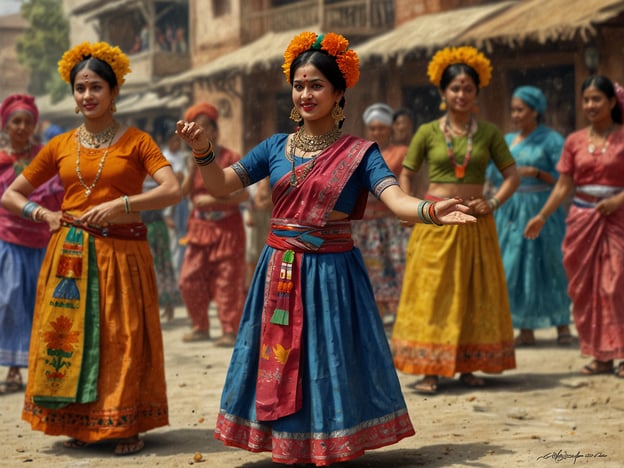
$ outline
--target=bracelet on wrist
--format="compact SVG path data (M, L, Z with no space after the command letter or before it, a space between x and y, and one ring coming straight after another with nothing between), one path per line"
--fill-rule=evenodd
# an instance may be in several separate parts
M192 153L196 160L197 159L201 159L207 156L211 153L213 152L213 146L211 142L209 142L209 146L206 149L202 150L198 150L192 149Z
M493 196L487 200L487 203L493 211L500 207L500 201L494 196Z
M27 219L29 219L36 222L35 218L34 217L35 212L40 206L35 202L31 201L27 201L23 207L22 210L21 214L22 218Z
M126 195L124 195L121 197L124 203L124 211L127 215L128 214L131 212L131 207L129 199L130 198Z
M435 202L431 202L429 206L429 216L433 224L437 225L438 226L442 226L443 224L439 219L436 214L435 211Z

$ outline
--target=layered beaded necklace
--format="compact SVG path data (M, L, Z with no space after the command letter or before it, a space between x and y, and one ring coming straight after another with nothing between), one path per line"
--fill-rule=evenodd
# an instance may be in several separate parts
M114 121L112 126L102 132L95 134L90 133L84 128L84 124L80 126L76 134L77 151L76 172L80 184L85 190L85 196L89 197L95 187L101 176L106 158L113 140L119 127L118 122ZM80 165L80 159L81 147L83 143L99 148L105 141L105 140L100 141L101 135L105 134L108 138L108 144L98 165L98 169L93 182L89 185L86 184L82 176ZM84 136L87 140L82 140Z
M115 121L113 121L113 124L109 127L101 132L97 133L93 133L89 132L83 124L78 128L78 135L82 143L87 145L93 148L98 148L106 142L110 142L116 133L120 125Z
M305 179L314 166L316 158L320 152L328 147L340 138L342 133L340 129L336 127L329 132L322 135L309 135L303 132L303 127L295 132L290 141L289 149L286 153L287 159L292 163L291 170L290 185L296 187ZM315 153L311 156L311 160L304 168L300 175L297 175L295 161L295 151L297 148L304 152L304 154Z
M465 170L471 158L471 154L473 147L473 136L474 132L472 122L473 124L472 118L466 125L465 129L467 136L467 147L465 156L461 165L456 163L455 157L453 149L450 131L451 132L450 122L447 115L443 127L443 131L447 148L448 156L452 165L453 165L455 176L459 179L463 179L465 176Z
M594 132L593 127L590 126L589 131L589 139L588 152L593 155L595 155L597 151L597 147L591 140L597 136L603 138L603 144L600 150L600 154L605 154L606 151L609 145L609 141L608 140L614 126L612 123L609 128L604 134L598 135Z

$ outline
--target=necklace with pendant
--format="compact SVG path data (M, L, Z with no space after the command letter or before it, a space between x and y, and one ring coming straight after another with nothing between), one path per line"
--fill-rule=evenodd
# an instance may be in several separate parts
M102 157L99 162L97 172L93 182L89 185L86 184L82 176L80 164L80 157L82 142L81 140L80 127L76 134L77 151L76 172L80 185L85 189L85 196L89 197L95 187L101 176L106 158L107 158L108 152L114 138L119 125L116 121L112 127L113 131L110 135L107 146Z
M450 132L450 124L447 116L443 127L443 131L447 148L447 154L454 169L455 177L462 180L465 176L465 170L471 158L471 154L473 147L473 131L472 118L466 126L467 142L467 147L465 156L462 164L457 164L453 150L452 142Z
M594 132L593 127L590 126L589 131L589 139L588 152L593 155L595 155L597 149L596 145L592 141L592 139L598 136L603 139L603 144L600 150L599 154L605 154L606 151L609 145L608 139L613 129L613 123L608 130L604 134L598 135Z
M307 176L314 166L316 157L324 150L340 138L342 132L338 127L325 134L317 136L305 134L301 128L291 137L289 149L286 153L287 159L292 163L291 168L291 176L289 182L292 187L297 187ZM301 173L297 176L295 161L295 152L296 148L301 149L305 154L310 153L316 153L311 156L311 160L306 164Z
M106 129L101 132L95 133L90 133L82 123L78 129L78 135L80 139L81 143L85 144L93 148L98 148L105 143L110 141L116 133L118 129L119 125L117 121L113 121L112 125Z

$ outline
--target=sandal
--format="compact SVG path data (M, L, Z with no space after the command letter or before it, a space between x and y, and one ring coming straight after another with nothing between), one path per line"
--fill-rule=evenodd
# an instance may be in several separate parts
M615 376L619 378L624 378L624 361L623 361L619 363L615 371Z
M163 312L161 314L161 318L166 319L167 322L173 320L174 316L174 309L172 305L168 304L164 308Z
M23 390L25 387L22 380L22 376L18 367L11 367L9 370L6 381L0 384L0 394L5 394L18 392Z
M468 387L473 388L478 388L483 387L487 384L484 379L476 376L472 373L462 373L459 378L460 382L461 382Z
M524 331L526 330L521 330L519 335L514 339L514 343L515 347L523 347L534 346L536 345L536 341L532 330Z
M421 394L432 395L437 394L438 380L438 376L434 375L427 375L421 380L415 384L415 391Z
M192 330L191 332L183 336L182 341L185 342L189 342L206 341L210 340L210 335L209 331L196 330Z
M73 438L63 442L63 446L67 448L76 449L78 449L86 447L89 443L82 441L78 439Z
M144 441L137 436L133 436L135 437L131 437L119 440L115 447L114 452L115 455L122 456L134 454L140 452L144 447Z
M613 373L614 369L613 368L613 361L605 361L593 360L591 363L584 366L581 372L584 375L595 375L608 374Z
M568 346L572 344L573 338L571 334L567 333L562 333L557 336L556 342L558 346Z
M233 347L235 344L236 340L236 336L232 333L224 333L219 339L215 341L214 345L218 347Z

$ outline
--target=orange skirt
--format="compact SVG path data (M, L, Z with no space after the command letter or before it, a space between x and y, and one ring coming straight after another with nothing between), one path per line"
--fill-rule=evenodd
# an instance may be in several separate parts
M61 409L49 409L38 406L33 402L30 375L27 384L22 418L30 423L32 428L51 435L65 435L86 442L128 437L168 424L168 417L162 336L160 323L156 281L151 253L147 241L96 238L94 242L99 279L100 319L100 356L97 386L97 401L84 404L72 403ZM37 362L35 355L46 320L41 308L46 282L55 280L55 272L52 268L52 258L58 243L62 243L65 237L57 232L51 238L39 278L30 347L29 373L33 373Z

